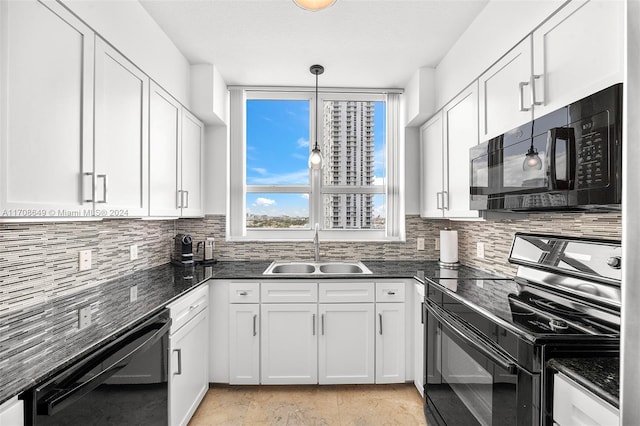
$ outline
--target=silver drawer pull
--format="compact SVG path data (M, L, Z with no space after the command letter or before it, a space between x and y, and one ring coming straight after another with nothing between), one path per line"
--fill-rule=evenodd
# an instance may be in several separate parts
M382 335L383 333L383 317L382 313L379 313L379 334Z
M182 362L181 349L174 349L174 352L177 352L178 358L177 364L178 362L177 369L175 375L181 375L182 373Z
M256 336L257 334L257 314L254 314L253 317L253 336Z
M243 291L239 292L239 295L242 296L247 296L248 294L248 292L246 291Z
M312 335L315 336L316 334L316 314L312 314Z
M189 308L189 311L192 311L196 309L201 305L199 304L195 305L191 305Z
M387 293L388 295L392 295L392 296L396 294L395 291L388 291Z

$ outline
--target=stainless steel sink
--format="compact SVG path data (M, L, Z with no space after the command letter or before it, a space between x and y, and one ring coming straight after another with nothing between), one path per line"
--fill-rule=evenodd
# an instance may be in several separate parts
M371 272L362 262L356 261L351 262L339 261L313 262L286 262L274 261L263 273L263 275L328 275L362 275L371 274Z

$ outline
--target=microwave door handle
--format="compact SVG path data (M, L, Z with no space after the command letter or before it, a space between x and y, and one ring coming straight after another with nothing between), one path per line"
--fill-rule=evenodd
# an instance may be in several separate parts
M548 135L549 163L549 183L548 190L568 189L572 189L573 185L573 177L575 174L575 134L573 128L558 127L549 130ZM565 141L565 176L562 177L565 183L564 188L559 188L557 172L557 148L558 140Z
M429 313L434 316L436 320L456 334L459 338L492 361L511 374L516 374L518 369L516 365L506 357L487 345L477 337L472 337L470 331L466 331L467 327L444 312L440 312L440 308L427 301L426 306Z
M68 387L64 387L55 394L45 400L43 406L45 413L42 414L52 415L71 405L104 382L121 369L126 366L137 353L145 351L161 339L163 335L167 333L171 325L171 320L164 323L157 323L143 329L133 334L133 339L128 339L119 343L118 347L124 347L129 341L134 340L145 334L152 329L160 327L154 334L134 349L97 375L79 384L72 383ZM94 362L74 374L74 377L80 377L92 370L99 362ZM113 353L108 352L107 357ZM103 356L98 361L104 360Z

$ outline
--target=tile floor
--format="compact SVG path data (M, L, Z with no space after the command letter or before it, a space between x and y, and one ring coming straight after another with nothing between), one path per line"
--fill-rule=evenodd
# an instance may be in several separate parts
M423 412L422 399L412 384L396 385L287 386L238 386L212 385L190 422L189 426L220 425L365 425L426 425Z

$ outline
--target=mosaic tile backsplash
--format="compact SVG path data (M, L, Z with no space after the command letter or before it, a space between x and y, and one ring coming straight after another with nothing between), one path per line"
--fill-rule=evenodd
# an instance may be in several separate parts
M0 224L0 316L56 297L79 291L134 272L167 263L170 259L176 233L190 233L195 243L209 237L215 237L215 258L228 261L285 259L294 260L309 260L313 258L313 242L225 242L225 216L214 215L199 219L182 219L173 221L107 220L96 222L33 223L27 224ZM615 239L621 239L621 213L582 214L576 213L525 214L515 219L461 222L444 220L426 220L416 216L406 216L406 242L385 242L357 243L321 241L321 254L324 259L393 260L436 260L440 256L434 244L441 228L448 227L459 231L459 259L464 264L495 273L513 275L515 268L508 264L507 259L514 233L519 231ZM78 250L92 250L93 269L78 272ZM139 259L129 262L129 247L132 243L138 245ZM485 243L485 259L476 258L477 242ZM419 236L425 238L425 251L416 251L416 240Z

